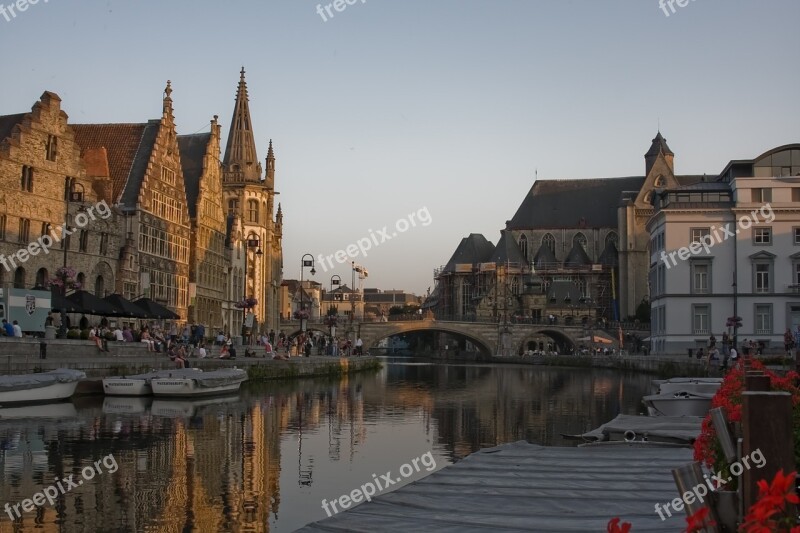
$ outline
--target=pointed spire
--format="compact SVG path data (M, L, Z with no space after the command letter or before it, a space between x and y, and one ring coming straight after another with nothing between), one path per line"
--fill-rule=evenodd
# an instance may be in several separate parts
M272 139L271 140L270 138L269 143L267 158L269 160L274 160L274 154L273 150Z
M165 116L169 115L171 116L173 111L172 104L171 93L172 95L171 81L168 79L166 87L164 91L163 106L163 113Z
M645 154L646 168L646 175L649 175L657 159L661 156L663 156L671 171L673 168L673 164L674 154L668 146L665 138L661 135L660 130L652 141L651 146L647 153Z
M225 181L248 182L258 182L261 178L261 165L258 159L249 108L249 99L245 77L245 70L242 66L234 109L223 164L226 175Z

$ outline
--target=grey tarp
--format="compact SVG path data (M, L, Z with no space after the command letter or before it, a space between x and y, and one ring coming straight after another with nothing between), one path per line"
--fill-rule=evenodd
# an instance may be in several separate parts
M116 376L109 379L125 379L144 380L148 383L155 378L180 378L193 377L202 375L202 370L191 368L186 368L184 369L174 369L158 370L143 374Z
M48 372L42 373L0 376L0 392L7 392L21 390L42 388L57 383L64 383L76 381L86 378L85 372L69 369L59 369Z
M611 518L618 517L633 524L634 532L676 532L685 528L684 515L674 513L663 521L655 512L655 503L663 505L679 496L670 470L692 462L692 451L687 448L648 448L623 446L578 448L544 447L520 441L477 452L422 479L331 517L297 530L304 533L327 532L384 532L425 531L450 533L502 531L577 532L603 532ZM341 494L347 494L357 486L341 486Z
M216 371L204 372L197 376L186 376L193 378L199 387L208 388L219 387L242 382L247 379L247 371L240 369L224 369Z
M689 416L683 417L670 417L666 416L656 417L629 415L620 414L613 420L604 424L598 428L584 434L570 437L585 440L603 441L608 440L622 440L626 431L633 431L636 435L636 440L640 440L646 435L649 441L655 440L678 443L692 444L700 433L701 429L702 418Z

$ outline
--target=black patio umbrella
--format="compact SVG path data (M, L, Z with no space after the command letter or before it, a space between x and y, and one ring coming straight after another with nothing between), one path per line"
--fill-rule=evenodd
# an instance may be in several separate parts
M116 316L132 318L147 318L146 312L140 307L118 294L111 294L102 299L121 310L123 312Z
M181 318L180 316L167 308L148 298L141 298L132 302L146 312L147 318L164 319L169 319L173 320Z
M110 303L103 300L86 291L78 290L66 297L67 300L81 307L85 314L104 316L123 316L122 311Z
M86 311L78 304L67 299L61 293L59 288L55 290L51 290L51 311L57 312L76 313L86 313Z

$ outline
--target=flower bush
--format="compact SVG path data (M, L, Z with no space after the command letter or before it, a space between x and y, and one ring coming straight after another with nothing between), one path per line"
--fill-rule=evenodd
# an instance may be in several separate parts
M713 471L720 472L725 475L719 477L733 479L729 487L734 490L737 477L729 472L729 465L726 460L709 413L702 422L701 432L694 444L694 459L703 463ZM745 384L745 374L743 369L738 366L728 372L720 388L712 399L711 408L722 407L728 421L733 422L740 422L742 418L742 394ZM796 464L800 464L800 389L795 384L798 377L797 372L790 371L783 378L766 369L761 361L753 360L751 366L752 370L761 370L770 378L771 390L788 392L792 394L794 446Z
M710 512L709 507L703 507L690 516L686 517L687 528L681 533L696 533L704 531L707 525L714 526L715 524L712 520L707 524L706 521ZM630 533L632 530L632 524L627 522L620 524L621 518L615 517L607 523L607 533ZM793 530L791 533L795 533Z
M54 277L47 282L48 288L56 287L61 288L66 285L67 289L79 290L81 288L81 284L77 280L77 274L75 269L71 267L59 267L56 271Z
M795 492L795 483L796 471L784 476L783 471L778 471L770 484L765 480L758 481L759 494L758 499L750 508L744 519L744 523L740 527L740 531L744 533L800 533L800 526L794 526L794 518L788 514L787 504L798 505L800 500Z
M300 320L305 319L309 319L310 315L308 311L304 309L300 310L295 311L293 315L294 319Z

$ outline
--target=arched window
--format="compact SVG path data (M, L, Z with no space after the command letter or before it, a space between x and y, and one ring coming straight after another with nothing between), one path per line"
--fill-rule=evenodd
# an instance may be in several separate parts
M228 214L237 214L239 206L239 204L238 199L230 199L228 202Z
M88 246L88 237L89 233L88 230L81 230L79 244L79 251L82 252L87 252Z
M21 190L27 192L33 192L33 168L29 166L23 166L21 174Z
M511 293L515 296L519 296L519 288L520 286L518 277L514 276L511 281Z
M248 200L248 221L255 224L259 223L259 202L256 200Z
M578 232L573 238L573 245L578 244L582 246L585 251L586 251L588 242L586 237L582 232Z
M49 274L47 268L40 268L37 272L36 276L35 287L40 288L47 288L49 281Z
M542 240L542 244L543 244L548 248L549 248L551 252L555 254L555 240L554 236L550 233L546 233L543 237Z
M525 236L524 234L520 236L519 243L519 248L522 254L526 261L527 262L529 257L528 254L528 241L526 235Z
M605 243L607 247L609 243L613 243L616 248L618 248L618 246L619 238L617 233L613 231L611 231L606 235L605 242Z
M654 185L656 188L660 188L664 187L665 181L664 177L660 175L654 180Z
M25 288L25 270L23 267L19 267L15 270L14 279L14 288Z
M99 275L96 279L95 284L95 288L94 293L98 298L102 298L105 296L104 281L103 276Z
M85 287L85 276L82 272L77 275L77 279L76 279L78 286L77 288L82 289L86 288Z

